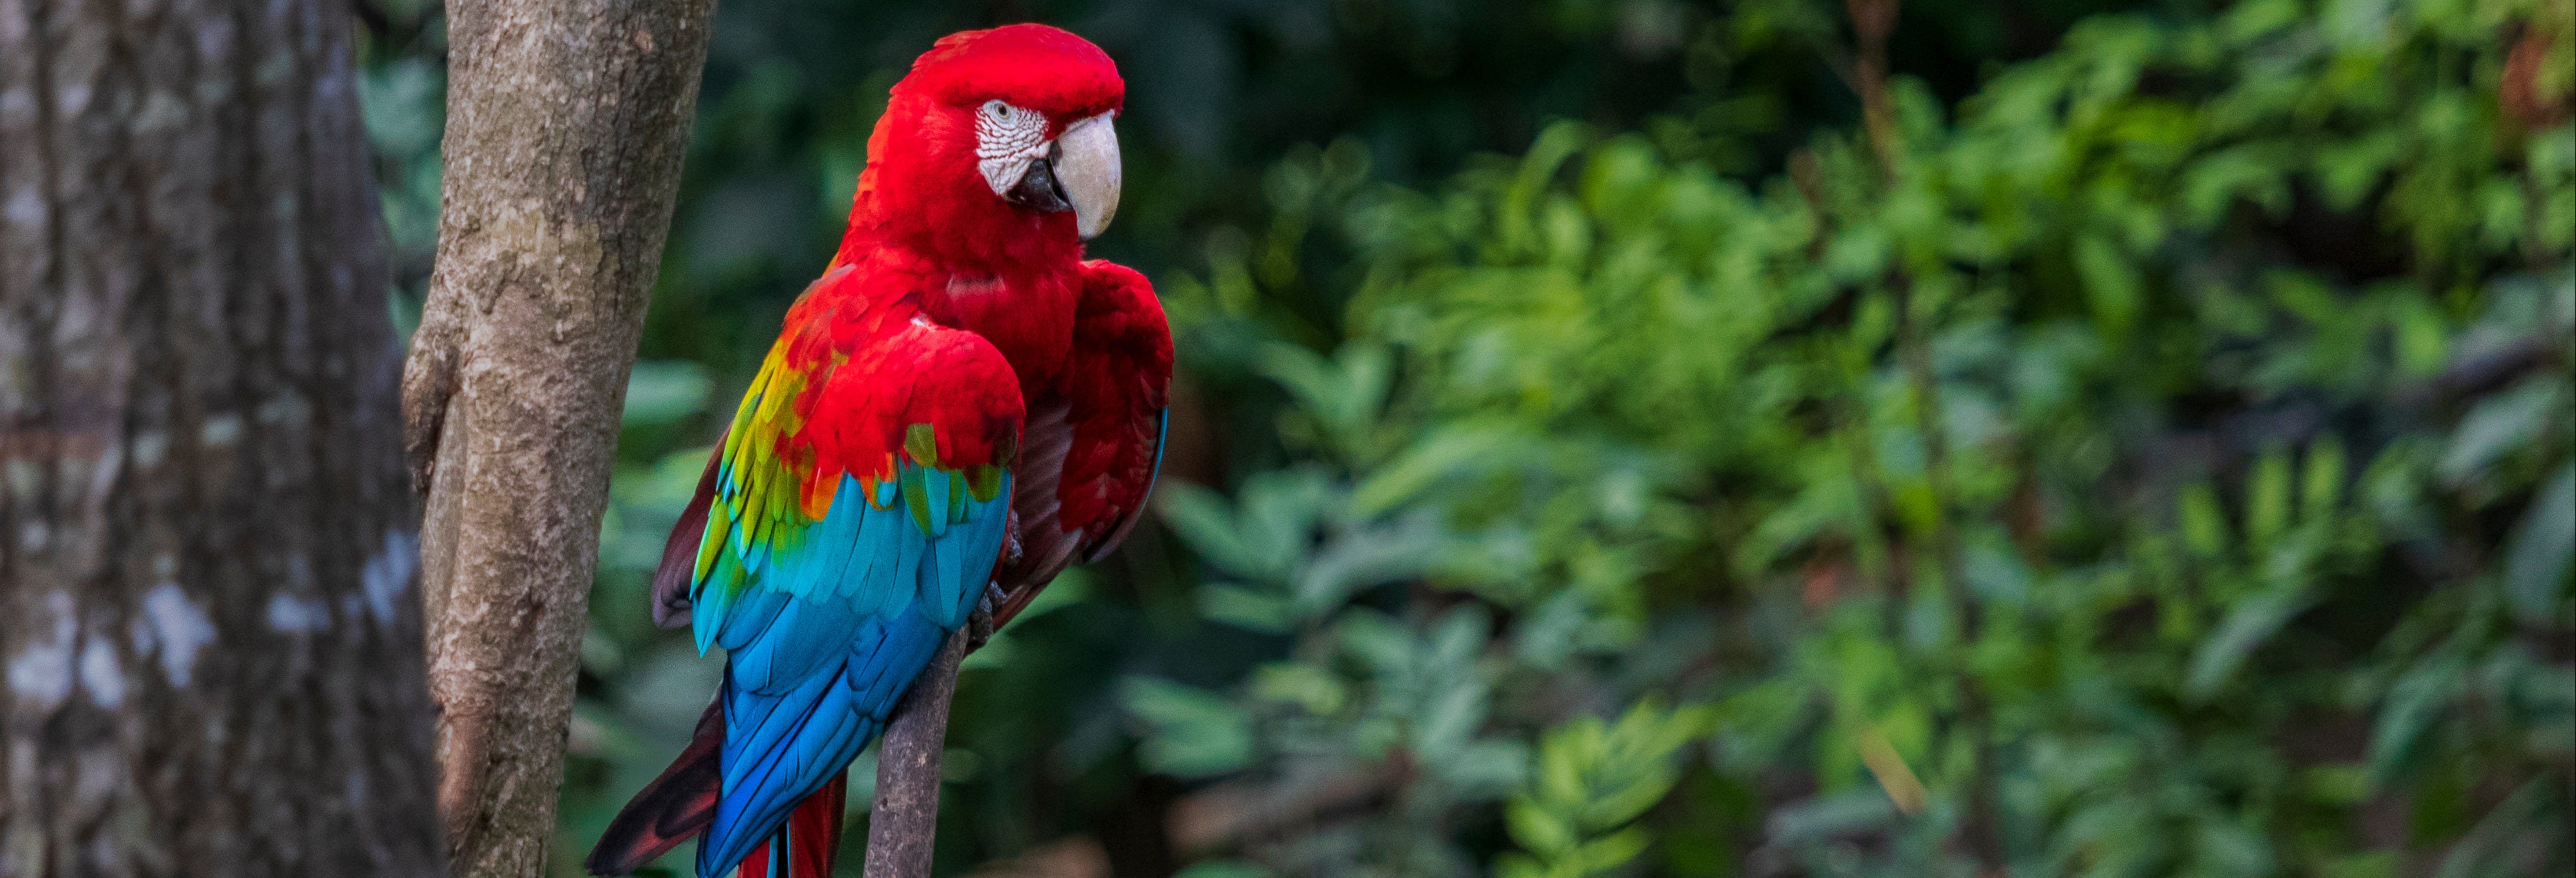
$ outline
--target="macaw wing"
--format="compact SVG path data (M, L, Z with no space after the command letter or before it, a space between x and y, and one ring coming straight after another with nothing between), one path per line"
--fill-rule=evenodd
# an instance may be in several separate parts
M1143 486L1122 506L1105 514L1105 524L1097 529L1102 532L1088 537L1081 551L1084 563L1096 562L1116 549L1140 519L1157 481L1168 437L1169 408L1157 408L1152 417L1150 463L1143 467ZM1141 447L1142 443L1134 443L1133 437L1144 433L1131 427L1125 431L1132 446ZM1133 480L1132 472L1126 478Z
M1085 263L1083 295L1078 302L1064 395L1033 403L1029 413L1026 447L1015 470L1020 476L1012 507L1018 515L1022 552L1000 578L1008 597L995 613L996 623L1006 621L1069 563L1095 561L1114 550L1140 517L1158 472L1167 433L1172 347L1167 322L1148 282L1137 272L1105 261Z
M883 727L899 698L949 633L961 625L988 582L1004 539L1012 452L1023 416L1015 377L997 352L977 335L906 322L880 338L851 344L819 339L826 330L784 334L747 394L711 468L700 536L688 579L688 610L699 647L727 650L720 797L700 853L700 874L720 874L770 836L800 800L843 769Z
M684 507L667 540L652 581L652 613L656 624L663 628L686 628L692 620L691 591L695 584L696 564L710 507L714 497L720 464L727 458L723 451L728 437L720 436L689 502Z

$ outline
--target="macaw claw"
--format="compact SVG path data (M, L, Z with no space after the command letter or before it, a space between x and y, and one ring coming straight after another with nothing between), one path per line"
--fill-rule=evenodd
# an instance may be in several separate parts
M969 614L966 621L969 639L966 650L971 653L983 647L995 633L994 615L1006 601L1006 595L997 583L988 583L976 606Z
M1024 547L1021 537L1020 517L1016 510L1011 510L1006 518L1004 552L1002 566L1007 568L1020 562L1024 554Z

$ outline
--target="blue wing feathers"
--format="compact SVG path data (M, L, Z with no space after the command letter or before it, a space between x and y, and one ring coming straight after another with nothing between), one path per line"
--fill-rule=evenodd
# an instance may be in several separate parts
M973 500L957 474L907 463L871 497L855 479L846 476L824 518L795 531L787 522L737 521L737 538L726 543L698 591L694 619L701 646L720 645L730 652L722 697L727 726L719 757L722 794L699 853L700 875L720 876L771 834L805 796L841 771L880 732L904 691L963 618L990 579L1002 540L1011 490L1007 478L993 500ZM730 494L740 480L730 462L720 482ZM788 487L760 484L755 474L751 494ZM746 517L765 520L756 502ZM740 582L734 589L707 585Z
M730 651L740 651L751 645L757 636L768 629L787 608L790 599L786 594L775 592L755 592L733 602L715 638L716 644Z
M698 589L694 597L692 623L695 640L701 653L726 640L725 634L735 629L729 622L734 618L733 609L739 594L723 589ZM742 575L741 566L734 552L720 552L710 569L709 580L724 581ZM742 630L753 631L768 624L763 620L756 625L745 625ZM762 616L774 616L776 608L770 606ZM740 640L743 634L732 639Z
M789 597L784 601L785 607L765 633L728 657L737 685L753 694L769 694L820 672L827 662L846 654L846 640L862 617L845 602Z

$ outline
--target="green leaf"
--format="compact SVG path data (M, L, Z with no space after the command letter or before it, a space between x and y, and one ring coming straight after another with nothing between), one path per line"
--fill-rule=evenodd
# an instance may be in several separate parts
M2280 449L2274 449L2263 454L2256 462L2248 478L2245 518L2246 537L2251 547L2261 548L2270 547L2290 524L2291 478L2288 455Z
M1545 858L1560 859L1573 852L1581 843L1570 820L1525 799L1516 799L1505 807L1506 826L1516 844Z
M2391 164L2402 158L2407 142L2396 132L2383 129L2361 137L2328 146L2316 152L2315 163L2319 187L2328 205L2337 211L2349 211L2362 202L2377 186Z
M1194 593L1200 615L1209 619L1249 630L1268 633L1287 633L1295 629L1298 616L1292 609L1289 599L1268 591L1246 586L1212 583L1199 586Z
M2519 873L2513 862L2528 857L2516 849L2528 846L2523 835L2550 810L2552 802L2564 802L2553 788L2558 782L2552 777L2533 777L2524 782L2491 809L2470 832L2448 851L2436 872L2434 878L2470 878L2481 875ZM2556 833L2565 829L2562 822L2557 828L2540 831ZM2563 819L2566 813L2561 809L2555 816Z
M1373 423L1386 398L1392 378L1392 358L1383 347L1363 342L1348 344L1331 360L1302 346L1272 341L1261 348L1254 368L1290 391L1302 409L1326 427L1339 452L1355 455L1364 452L1365 431Z
M2414 765L2421 743L2465 684L2466 668L2455 659L2441 658L2422 662L2397 679L2374 721L2367 762L2373 782L2384 787L2406 776Z
M1371 518L1420 497L1434 482L1465 470L1492 466L1498 454L1510 453L1513 437L1500 430L1456 427L1430 432L1359 483L1352 496L1352 513ZM1528 437L1518 437L1526 445Z
M2274 875L2275 857L2270 839L2255 829L2223 815L2211 814L2196 821L2195 846L2199 867L2193 874L2254 877Z
M2180 524L2186 543L2197 556L2206 559L2220 558L2227 552L2229 544L2228 527L2222 505L2214 488L2205 482L2193 482L2183 487L2177 499Z
M1551 871L1534 858L1515 852L1504 852L1496 857L1497 875L1501 878L1556 878Z
M2306 453L2302 472L2299 517L2302 521L2324 520L2334 514L2346 476L2346 462L2344 449L2339 439L2329 434L2311 444Z
M2541 484L2506 547L2504 579L2507 597L2517 617L2534 624L2546 624L2556 614L2571 578L2571 564L2576 564L2576 461L2561 466L2556 473Z
M1569 859L1579 862L1586 873L1603 872L1614 869L1630 861L1647 848L1651 837L1642 828L1630 827L1584 843Z
M1166 479L1158 486L1156 507L1166 525L1189 547L1220 568L1242 572L1258 572L1262 565L1252 549L1237 536L1233 511L1223 497L1210 490L1175 479Z
M2547 380L2532 379L2500 393L2484 398L2469 411L2452 435L2437 468L2445 481L2462 485L2498 459L2533 442L2558 414L2558 385Z
M1329 715L1339 712L1350 700L1350 689L1341 678L1322 667L1301 662L1275 662L1261 667L1254 674L1248 689L1254 697L1269 701L1292 703L1315 715Z
M2202 640L2193 653L2184 692L2195 701L2205 701L2217 693L2249 656L2287 623L2309 607L2313 602L2304 586L2296 586L2259 592L2234 606L2210 635Z
M2298 0L2252 0L2233 6L2220 18L2221 31L2232 40L2242 43L2266 36L2300 21L2308 14Z
M2075 240L2072 253L2073 261L2082 281L2082 289L2097 321L2107 335L2115 336L2124 335L2135 321L2144 297L2143 284L2136 269L2107 237L2100 235L2086 235Z
M705 410L713 383L703 365L692 361L657 360L636 362L628 380L622 422L626 428L668 425Z
M1678 779L1678 773L1663 763L1670 752L1636 755L1642 763L1625 766L1638 774L1624 783L1598 792L1583 813L1585 826L1598 829L1621 826L1636 819L1666 797Z
M1898 815L1890 799L1881 790L1870 788L1814 797L1774 811L1766 826L1769 837L1786 842L1812 842L1889 825Z
M1123 709L1147 728L1140 754L1148 769L1186 779L1206 777L1238 770L1250 765L1254 750L1249 716L1238 707L1214 693L1154 677L1130 676L1121 681L1119 692Z

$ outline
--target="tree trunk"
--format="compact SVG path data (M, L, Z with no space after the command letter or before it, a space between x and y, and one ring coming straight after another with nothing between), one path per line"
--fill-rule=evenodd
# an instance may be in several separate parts
M668 224L704 54L713 0L460 0L449 4L450 83L440 239L426 309L404 377L403 404L415 485L428 493L421 570L428 609L430 688L438 707L439 805L448 822L450 856L461 876L535 876L542 871L553 827L577 658L623 395Z
M0 689L0 875L431 876L442 871L419 612L411 499L404 487L385 261L355 94L347 9L311 0L0 0L0 655L8 684Z

